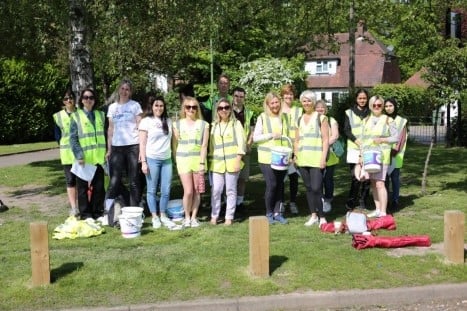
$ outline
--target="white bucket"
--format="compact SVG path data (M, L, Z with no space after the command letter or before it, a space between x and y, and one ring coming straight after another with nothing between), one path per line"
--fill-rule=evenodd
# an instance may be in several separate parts
M184 214L183 203L182 199L177 199L175 200L170 200L168 203L167 210L166 208L166 213L168 217L175 221L183 220L184 218Z
M374 150L367 150L363 152L363 162L365 171L369 173L376 173L381 171L382 155L382 154L381 150L376 150L372 149Z
M269 149L271 149L271 168L277 170L288 170L290 157L292 153L292 147L291 149L292 144L290 139L288 137L284 136L283 135L282 139L286 139L290 147L280 146L273 146Z
M133 214L122 214L118 216L122 235L125 238L133 238L137 237L141 235L142 220L142 216L135 213L131 213Z
M122 207L121 212L124 215L132 216L136 216L138 215L142 218L144 218L144 214L143 213L144 209L142 207L134 206L129 206L125 207Z

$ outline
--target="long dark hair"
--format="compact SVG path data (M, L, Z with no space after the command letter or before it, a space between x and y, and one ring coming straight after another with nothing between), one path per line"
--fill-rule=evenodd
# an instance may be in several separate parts
M355 105L356 103L357 97L362 93L366 94L367 98L367 105L366 105L368 108L368 103L370 96L369 97L369 93L366 89L360 88L362 89L358 89L355 94Z
M80 109L84 109L83 108L82 98L85 92L90 92L93 94L94 98L94 104L92 108L92 110L95 110L97 108L98 104L97 102L98 102L97 94L96 94L95 90L94 90L90 88L87 88L81 91L79 98L78 105Z
M149 95L147 99L146 106L146 111L144 115L150 117L154 117L153 108L152 108L155 101L160 101L163 103L164 109L162 114L160 118L162 122L162 128L165 135L168 135L169 131L168 124L167 118L168 120L167 104L165 100L162 96Z
M392 114L385 113L389 116L393 118L395 118L397 116L398 112L398 107L397 102L395 98L389 98L385 100L385 104L386 102L390 102L394 106L394 110Z

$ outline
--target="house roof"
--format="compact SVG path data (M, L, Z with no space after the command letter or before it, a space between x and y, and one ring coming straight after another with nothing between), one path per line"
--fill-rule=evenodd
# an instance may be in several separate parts
M427 70L423 68L417 72L408 79L406 80L404 84L407 85L412 86L416 86L421 87L426 89L427 88L431 85L423 79L422 76L425 72Z
M388 49L368 32L363 33L361 28L356 32L355 53L355 86L370 88L381 83L401 83L400 72L397 60ZM339 44L338 52L334 53L330 52L327 48L318 49L307 52L307 60L320 60L340 59L340 66L338 67L335 75L311 75L306 79L307 87L312 89L321 88L347 88L349 84L349 60L350 50L348 33L337 33L334 38Z

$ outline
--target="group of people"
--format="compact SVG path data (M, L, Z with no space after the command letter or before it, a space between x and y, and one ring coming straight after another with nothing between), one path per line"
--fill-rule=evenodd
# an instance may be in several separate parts
M245 212L244 201L246 184L250 173L250 154L253 143L257 143L258 163L265 180L264 204L269 223L286 224L284 189L286 179L290 184L290 212L298 214L296 201L299 178L303 178L310 217L304 225L309 226L326 222L325 213L330 211L334 192L334 168L340 161L333 148L339 138L339 128L335 119L327 116L326 101L317 100L313 92L306 89L299 97L301 107L293 105L295 93L293 85L285 85L278 94L271 92L265 95L262 112L257 118L245 104L246 90L237 86L230 95L230 78L222 73L217 82L218 93L202 104L191 93L180 93L181 108L176 121L169 118L166 100L159 96L149 96L144 111L140 104L132 99L133 86L130 80L123 80L117 88L115 100L106 107L105 112L97 109L97 95L93 89L84 89L79 96L77 109L72 91L66 91L63 98L63 110L54 114L55 135L60 147L60 156L66 179L67 193L72 215L87 219L101 217L125 190L124 181L128 182L128 205L137 206L141 204L143 190L146 185L146 198L154 228L199 227L198 214L202 195L206 190L206 179L210 187L211 225L220 223L222 201L225 200L224 225L231 225L235 216ZM376 209L371 216L385 216L387 204L386 175L392 180L393 204L398 204L399 186L399 170L402 164L406 138L406 120L397 115L397 102L376 96L369 99L366 90L357 92L356 105L347 111L343 132L347 138L347 161L351 167L352 181L347 207L351 209L364 202L371 186ZM181 226L170 220L167 211L175 165L183 188L182 202L185 216ZM381 172L368 174L367 180L361 174L363 148L379 145L382 151L383 166ZM285 146L293 150L286 169L275 169L271 164L271 150L277 146ZM72 165L92 165L97 168L91 180L84 180L72 173ZM107 168L111 179L106 192L104 186L104 172Z

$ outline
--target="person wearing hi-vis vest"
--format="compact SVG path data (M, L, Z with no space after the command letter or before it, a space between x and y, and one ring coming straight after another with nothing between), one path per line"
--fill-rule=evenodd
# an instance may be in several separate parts
M248 108L245 104L246 91L240 87L236 87L233 91L233 97L232 108L235 118L242 124L244 132L245 142L245 155L241 158L244 165L239 174L237 185L237 196L235 214L237 218L242 218L247 215L244 203L246 186L250 173L250 158L253 141L253 134L255 123L255 119L253 111Z
M281 113L281 104L280 97L276 94L270 91L265 97L263 105L263 111L258 118L255 127L253 137L253 141L257 143L258 157L258 162L266 184L265 195L265 199L266 215L270 224L278 222L282 224L287 224L288 222L284 217L284 179L287 173L287 169L283 170L279 170L271 168L272 157L271 152L271 148L277 146L285 146L289 147L289 127L287 115Z
M344 124L343 132L347 139L347 149L346 160L349 165L351 177L351 184L348 197L346 204L347 209L351 210L358 206L363 209L367 209L367 202L369 195L370 184L368 180L360 181L355 176L355 167L359 162L361 154L363 129L363 120L369 115L368 102L369 97L368 92L364 89L359 89L356 93L356 101L355 105L345 111Z
M386 188L389 189L389 181L391 182L392 190L390 211L394 212L399 209L400 181L400 170L403 166L404 152L405 154L408 133L407 132L407 120L399 115L398 116L397 101L393 98L388 98L385 103L385 113L389 116L394 119L395 124L399 134L399 138L398 142L392 145L391 154L391 164L389 168L386 183Z
M281 112L287 115L290 126L290 131L289 133L291 138L295 138L295 127L297 123L298 119L302 114L303 108L293 105L295 93L295 90L292 84L285 84L281 89L280 94L282 98ZM290 201L289 206L291 214L298 214L298 208L296 202L298 191L299 174L296 169L294 164L289 165L288 173L289 185Z
M363 147L363 157L366 150L379 150L381 153L381 167L379 171L375 172L369 172L369 177L371 185L371 189L376 209L367 215L369 217L379 217L386 216L388 199L387 190L385 186L385 181L390 161L391 144L398 142L398 132L393 119L383 114L384 106L384 99L380 96L372 96L369 101L370 115L364 120L363 127L363 135L364 139L362 143ZM362 161L360 164L366 166Z
M97 97L94 90L90 89L86 89L81 92L79 100L79 109L72 115L72 119L70 127L70 142L75 158L80 165L90 164L97 166L94 176L90 182L77 177L78 205L81 219L93 218L96 219L102 215L104 210L104 199L105 195L104 180L104 171L103 166L105 162L106 150L106 143L104 130L105 122L105 117L102 111L96 110L96 106ZM88 195L88 189L91 188L91 195L89 199Z
M294 147L294 154L293 161L298 167L306 188L306 196L308 205L311 215L309 219L304 225L308 227L318 223L319 225L326 224L326 221L323 210L322 194L323 186L323 172L326 167L326 162L329 145L329 126L328 117L315 111L316 98L313 92L309 90L305 90L300 96L300 100L303 108L303 114L298 120L295 134Z
M183 188L183 206L185 215L185 219L182 225L185 228L194 228L200 226L197 216L200 204L200 193L204 193L205 182L204 178L209 136L209 124L202 119L199 102L195 98L186 96L181 104L180 119L174 122L173 135L173 144L172 151L176 160L177 169Z
M71 90L66 90L63 99L63 109L53 115L53 118L55 123L54 132L55 140L59 143L61 163L63 167L65 176L68 200L71 208L70 211L70 216L79 216L79 211L76 206L77 197L76 192L76 176L71 172L71 168L74 161L74 156L70 146L70 127L71 115L76 109L73 94Z
M237 192L237 184L239 173L243 165L242 161L242 157L245 153L245 141L242 124L235 117L232 111L230 102L225 98L220 98L217 104L217 112L212 123L211 128L209 148L209 169L212 173L211 210L211 224L216 225L218 220L221 208L221 198L225 184L226 202L225 225L231 225L233 220L236 206Z
M329 148L327 161L325 170L323 176L323 185L324 193L322 203L323 201L323 212L328 213L331 211L332 207L331 203L333 199L334 195L334 173L336 165L339 163L339 157L335 153L333 149L333 144L338 140L339 136L339 127L337 121L333 117L329 116L328 118L329 128ZM315 110L321 115L327 115L328 110L326 102L323 100L317 100L315 106Z

